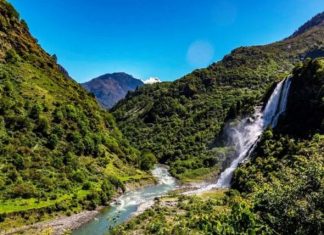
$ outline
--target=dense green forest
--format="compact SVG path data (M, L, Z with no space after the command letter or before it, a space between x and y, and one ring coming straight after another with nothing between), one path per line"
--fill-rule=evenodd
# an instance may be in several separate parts
M57 64L55 55L51 56L41 49L36 40L29 33L28 26L10 4L5 1L1 0L0 5L0 205L0 221L18 214L25 215L36 213L36 221L44 214L59 211L70 213L84 208L92 209L99 205L107 203L116 192L124 189L124 183L128 181L150 178L149 174L139 170L140 167L148 171L155 159L149 154L139 157L141 153L130 145L116 126L113 116L100 108L93 96L85 91L81 86L71 79L62 67ZM32 223L35 219L25 216L27 222Z
M324 223L324 154L324 57L314 60L307 60L295 68L293 72L292 85L286 113L280 121L278 127L273 130L269 129L265 131L257 147L248 161L240 166L235 172L232 189L223 191L213 191L194 197L171 195L156 201L155 207L114 230L116 234L137 234L291 234L322 234Z
M119 126L126 137L142 150L148 150L153 152L161 162L169 164L171 168L171 173L183 181L198 179L203 175L207 175L212 172L217 173L226 158L223 150L218 148L222 128L227 120L252 112L255 106L260 104L267 97L267 93L271 92L275 82L286 77L297 63L307 57L315 57L323 53L324 40L323 14L319 14L301 28L292 36L282 41L263 46L243 47L234 50L221 61L211 65L207 68L198 70L172 83L161 83L142 87L134 92L130 92L127 97L113 108L113 113L117 120Z

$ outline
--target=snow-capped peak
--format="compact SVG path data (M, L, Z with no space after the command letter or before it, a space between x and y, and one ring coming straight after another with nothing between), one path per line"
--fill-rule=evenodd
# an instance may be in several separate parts
M146 84L150 84L159 83L162 81L157 77L152 77L148 78L148 79L143 81L145 85Z

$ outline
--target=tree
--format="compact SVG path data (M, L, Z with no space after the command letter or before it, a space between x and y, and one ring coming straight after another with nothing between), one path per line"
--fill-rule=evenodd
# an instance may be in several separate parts
M59 140L56 134L52 134L48 137L48 141L47 144L48 148L53 149L51 150L55 149L56 145L57 146Z
M56 64L58 59L56 54L54 54L53 53L52 58L55 62Z
M35 196L36 194L36 190L35 186L30 183L26 182L15 185L12 189L11 192L12 197L17 198L17 197L21 197L25 199L27 199Z
M155 156L151 153L149 152L145 152L140 159L140 168L143 170L149 170L153 168L157 161Z
M13 64L17 62L19 58L19 57L16 52L15 50L11 49L7 51L5 60L8 62Z
M29 113L30 118L34 119L35 120L39 119L40 114L42 110L42 108L39 104L35 104L35 106L34 104L30 111L30 115Z

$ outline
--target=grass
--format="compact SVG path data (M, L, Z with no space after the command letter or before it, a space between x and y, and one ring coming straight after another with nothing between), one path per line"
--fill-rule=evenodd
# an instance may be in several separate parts
M212 190L199 194L198 196L206 200L209 199L214 199L219 200L224 198L225 197L225 193L229 190L227 189L212 189Z
M190 170L186 170L186 172L182 174L181 173L180 180L183 183L191 183L200 182L215 177L219 171L219 169L218 167L215 167L211 168L201 168Z
M113 176L117 178L122 182L125 183L132 181L136 181L148 179L153 179L152 175L144 171L139 170L134 168L131 168L125 165L119 160L117 156L113 156L113 160L108 164L107 165L104 172L107 175Z
M53 206L58 203L62 203L64 201L72 200L73 196L77 194L77 199L82 199L86 197L88 195L89 191L85 190L79 190L74 194L65 194L58 197L57 199L53 200L47 199L49 200L39 200L35 198L25 199L19 198L21 199L12 199L4 201L1 202L0 210L0 214L5 213L9 214L7 213L19 212L37 209L40 209L48 207Z

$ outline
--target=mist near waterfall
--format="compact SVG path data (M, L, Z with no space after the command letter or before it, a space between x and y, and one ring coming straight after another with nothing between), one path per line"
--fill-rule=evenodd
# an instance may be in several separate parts
M216 183L210 184L193 191L186 193L189 194L195 194L215 188L228 188L231 186L231 182L234 172L239 165L241 163L250 156L258 142L264 130L269 127L274 128L277 124L280 117L286 110L288 97L291 84L291 76L277 84L266 104L264 110L260 107L256 107L253 115L243 118L240 120L233 120L227 123L223 130L224 136L224 145L233 149L234 154L229 154L227 157L231 162L221 173Z

